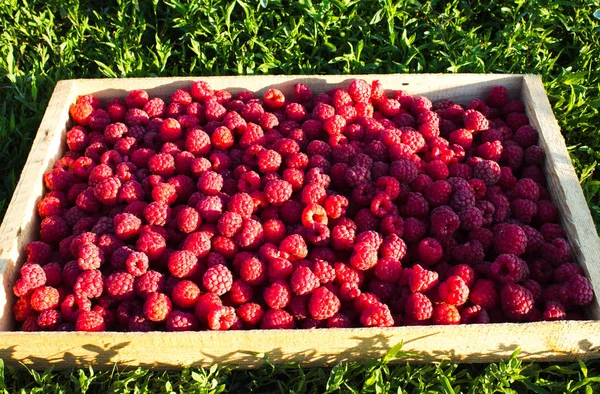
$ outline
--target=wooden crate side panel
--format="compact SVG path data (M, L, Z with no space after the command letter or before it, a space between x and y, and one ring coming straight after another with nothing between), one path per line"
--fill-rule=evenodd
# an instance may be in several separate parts
M291 97L293 93L294 85L298 83L305 83L316 93L324 92L337 87L347 87L352 80L359 78L367 81L380 80L385 88L389 90L395 90L402 89L414 95L425 95L434 101L449 97L458 103L465 104L475 98L484 98L492 87L500 84L506 86L513 96L517 97L521 89L522 75L482 74L423 74L417 75L395 74L386 75L344 75L246 76L224 77L187 77L75 80L78 85L80 94L93 94L104 100L114 97L124 97L130 91L136 89L146 89L151 96L158 96L166 99L177 89L190 87L193 82L200 80L207 81L213 89L226 89L234 94L241 91L250 90L262 96L270 87L280 89L286 96Z
M18 273L18 268L22 262L19 258L23 256L24 248L29 241L39 239L39 218L37 214L37 204L40 200L44 189L43 176L61 156L65 146L65 127L69 118L68 112L70 104L74 102L77 96L74 83L70 81L62 81L57 84L39 128L37 134L15 190L0 229L0 275L2 282L0 289L0 332L12 329L14 319L12 315L11 307L14 301L12 289Z
M574 170L565 142L555 118L540 77L533 75L524 76L523 97L527 114L533 127L540 132L539 144L546 153L545 169L552 199L559 209L562 224L565 229L574 257L583 267L595 290L596 296L592 304L588 307L589 317L595 320L600 320L600 308L597 297L600 293L600 244L597 233L577 176Z
M24 363L41 369L54 365L59 368L92 365L96 368L112 368L114 364L158 368L168 368L188 366L209 366L216 363L248 368L258 367L264 363L264 354L274 363L297 362L307 366L320 365L332 365L342 361L351 362L362 362L385 355L390 348L402 341L405 354L399 359L420 362L441 361L486 363L508 358L515 350L520 349L520 358L550 361L562 361L599 357L600 333L600 322L567 322L449 326L402 327L385 329L372 328L368 329L266 330L218 332L152 333L4 333L0 339L0 357L10 364Z

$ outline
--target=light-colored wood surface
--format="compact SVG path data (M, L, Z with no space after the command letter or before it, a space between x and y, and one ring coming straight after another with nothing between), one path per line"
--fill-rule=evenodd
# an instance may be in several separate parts
M404 350L418 354L407 359L425 362L444 359L469 362L488 362L506 358L517 348L521 348L521 356L529 359L566 360L600 357L600 320L525 324L496 324L444 327L440 326L369 329L302 330L168 333L37 333L5 332L0 335L0 357L10 364L22 362L41 368L52 365L62 368L93 363L95 367L110 368L114 363L162 368L187 365L209 365L216 362L247 367L259 366L262 361L260 354L267 354L272 362L296 361L309 365L327 365L342 361L358 361L380 356L397 343L404 341ZM346 87L356 77L370 81L378 78L387 89L402 89L414 95L425 95L434 101L443 98L450 98L462 104L485 96L491 87L501 84L507 87L512 97L523 97L532 124L542 133L540 143L547 153L547 165L553 200L557 202L575 255L591 278L595 289L599 289L600 269L598 239L563 140L539 78L535 76L466 74L461 75L422 74L418 75L325 76L275 76L118 79L61 81L56 87L0 230L0 272L3 284L0 288L0 330L10 330L12 326L12 286L23 258L22 254L25 243L36 238L39 223L35 209L43 190L42 176L65 149L64 140L69 108L79 94L94 94L102 99L118 96L123 97L132 89L146 89L150 94L167 98L176 88L189 87L194 80L207 80L214 89L227 89L233 92L249 90L262 94L271 86L290 94L295 83L306 83L316 92L326 91L336 86ZM590 318L598 320L600 315L596 299L590 310Z
M523 101L526 105L526 112L533 127L540 131L539 145L546 153L545 171L549 189L553 202L559 207L561 222L568 236L568 240L575 258L583 267L587 276L591 281L597 296L600 289L600 242L590 212L568 153L565 142L553 113L540 77L536 75L525 75L523 89ZM596 296L588 309L590 319L600 320L600 307Z
M44 173L51 169L55 162L59 159L66 148L65 135L65 128L69 118L69 106L77 99L76 83L72 81L60 81L56 86L33 143L31 150L0 228L0 277L2 281L0 288L0 331L13 329L12 306L14 299L12 288L18 273L18 266L23 263L19 258L27 243L32 240L39 239L39 218L37 214L37 205L41 198L44 187L42 178Z
M264 361L263 355L267 355L272 363L298 362L308 366L332 365L341 361L360 362L383 356L394 345L403 342L403 351L416 354L400 358L417 362L428 362L447 359L456 362L490 362L508 358L519 347L521 358L551 361L562 361L600 357L600 322L567 322L449 326L402 327L387 329L340 329L206 332L164 333L110 333L98 334L76 333L4 333L0 341L0 355L7 363L14 364L18 361L43 369L53 364L59 368L93 365L95 369L110 368L116 363L122 366L142 366L154 368L167 368L187 366L208 366L216 363L248 368L259 367Z

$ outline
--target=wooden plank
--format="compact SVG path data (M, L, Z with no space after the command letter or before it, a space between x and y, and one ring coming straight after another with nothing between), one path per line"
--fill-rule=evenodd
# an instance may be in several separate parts
M597 298L600 287L600 242L590 212L568 153L565 142L555 118L540 77L536 75L525 75L523 89L523 100L526 105L526 111L532 126L538 130L540 135L539 144L546 154L545 168L549 191L553 201L557 206L560 212L561 222L567 234L569 243L576 260L583 267L587 277L591 280L593 287L596 291L596 296L588 309L591 319L600 320L600 306Z
M5 332L0 335L0 357L10 364L21 362L41 368L53 365L63 368L93 363L95 367L110 368L115 363L163 368L175 366L224 363L254 368L264 362L257 354L266 353L274 363L296 361L308 365L329 365L341 361L361 361L380 356L397 343L404 341L404 350L419 354L408 359L424 362L445 359L468 362L488 362L506 358L518 347L522 349L521 356L528 359L565 360L600 357L600 321L571 321L521 324L500 324L457 326L400 327L387 329L369 329L303 330L167 333L39 333ZM500 84L506 86L513 97L523 96L532 125L543 132L540 142L548 153L549 176L558 184L558 191L552 190L554 201L565 198L566 204L559 207L567 219L565 225L576 256L591 277L595 289L599 288L598 242L592 222L553 115L539 78L530 76L477 74L442 75L438 74L395 75L320 76L274 76L120 79L63 81L57 85L18 185L0 230L0 272L4 281L0 291L0 330L12 329L12 287L24 245L37 237L38 221L36 207L43 190L42 176L65 149L63 141L69 108L78 95L93 93L103 99L116 96L124 97L130 89L147 89L150 94L166 97L177 88L189 87L193 80L206 80L216 89L227 88L232 91L251 90L263 94L269 86L278 88L290 95L295 83L308 83L315 92L325 91L339 85L346 86L353 78L378 79L388 88L405 90L414 95L425 95L434 101L443 98L450 98L464 105L476 97L484 97L491 87ZM597 303L592 306L592 317L599 320ZM559 164L553 171L552 162Z
M146 89L150 95L168 98L174 90L182 88L189 88L192 83L199 80L207 81L213 89L226 89L234 94L241 91L250 90L262 96L269 88L278 88L286 95L292 96L295 83L304 83L311 87L314 93L324 92L337 87L347 87L352 80L359 78L367 81L380 80L385 88L389 90L403 89L414 95L427 95L431 100L435 101L445 98L449 98L461 104L466 104L474 98L483 97L489 92L490 88L499 84L504 85L516 98L521 89L522 75L486 74L388 74L384 75L334 75L322 76L316 75L304 76L300 75L288 76L246 76L224 77L184 77L76 80L80 94L92 94L104 100L116 97L125 97L128 92L135 89Z
M43 174L48 171L61 156L66 148L65 135L65 127L69 119L69 105L74 102L77 96L76 83L72 81L60 81L56 86L32 146L31 150L0 228L0 277L2 281L0 288L0 331L12 330L13 322L11 306L14 302L12 287L18 275L17 264L21 264L19 257L28 242L39 238L39 219L37 213L37 205L41 198L43 190Z
M21 362L40 368L54 366L60 369L90 365L97 369L112 368L115 363L124 366L141 366L153 368L165 368L189 366L209 366L215 363L233 365L244 368L253 368L264 364L264 354L274 363L297 362L307 366L330 365L343 361L360 362L383 356L394 345L403 342L403 352L414 353L400 358L422 363L443 360L455 362L484 363L507 358L519 347L521 358L549 361L568 361L600 357L600 322L578 321L449 326L400 327L385 329L370 328L340 329L228 331L224 332L134 333L4 333L0 339L0 358L13 365Z

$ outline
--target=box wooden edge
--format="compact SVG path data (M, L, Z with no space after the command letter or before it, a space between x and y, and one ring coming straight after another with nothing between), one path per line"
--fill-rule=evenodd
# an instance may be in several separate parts
M538 75L524 75L523 94L528 116L534 127L540 131L540 144L546 153L546 164L545 169L550 193L560 212L561 222L567 233L567 238L578 263L582 266L594 289L596 296L591 305L587 306L591 318L595 320L600 319L600 307L597 297L600 293L600 242L587 204L577 176L574 169L563 137L544 88L542 78Z

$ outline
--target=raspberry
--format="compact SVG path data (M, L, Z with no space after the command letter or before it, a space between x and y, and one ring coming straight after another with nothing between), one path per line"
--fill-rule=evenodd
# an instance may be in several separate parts
M164 291L165 282L164 278L162 274L153 270L149 270L140 276L134 278L134 289L137 296L146 299L151 293L158 293Z
M167 320L172 311L172 303L168 296L162 293L152 293L148 297L144 303L143 310L144 316L149 320L153 322L163 322Z
M433 313L433 306L430 299L425 295L421 293L412 293L406 297L405 309L406 317L416 321L423 321L427 320L431 318Z
M543 245L542 250L542 257L547 261L554 266L558 266L569 261L571 258L570 248L566 240L562 238L555 238L551 243L547 243Z
M65 221L61 217L57 216L50 216L43 219L40 226L40 236L42 241L51 244L57 243L68 236L69 231L68 226Z
M100 268L104 260L103 252L95 245L90 243L84 243L79 247L77 257L78 255L77 264L81 270L91 270Z
M101 314L97 312L91 311L82 311L77 317L75 325L75 331L92 332L100 332L106 330L106 325L104 320Z
M499 254L512 254L518 256L522 255L525 252L527 244L527 237L525 233L518 225L510 224L503 224L496 232L494 240L494 245L495 251Z
M476 131L485 130L489 128L489 122L481 112L474 110L470 109L465 111L463 115L463 119L464 125L466 129Z
M438 281L438 273L434 271L430 271L422 268L419 264L415 264L411 270L408 279L408 284L411 292L415 293L420 292L426 292L432 289L437 285Z
M41 286L45 285L47 280L45 272L42 267L38 264L32 263L27 263L20 269L21 278L17 280L17 281L13 289L14 294L19 297L24 296L28 294L33 290Z
M231 272L228 268L223 265L217 265L211 267L207 269L203 276L203 284L206 289L210 292L220 296L224 294L230 290L232 285L233 279Z
M174 277L179 278L188 278L194 275L198 269L199 265L198 260L192 251L184 250L174 252L169 256L168 263L168 267L169 271Z
M302 259L306 257L308 253L308 249L304 240L299 234L292 234L283 239L280 244L279 249L282 254L282 257L287 257L295 259Z
M285 201L289 200L292 194L292 185L286 181L280 180L272 180L266 184L264 189L267 199L269 203L275 206L281 206Z
M41 264L46 264L50 262L52 255L52 247L48 244L44 242L38 241L34 241L27 244L25 248L25 252L27 257L27 262L33 262Z
M493 309L498 305L499 301L499 295L494 282L490 280L484 279L478 279L470 290L469 299L474 305L478 305L486 309Z
M577 274L583 275L583 269L578 264L574 263L566 263L557 267L554 271L554 277L556 281L560 283L568 281L571 277Z
M252 327L257 326L260 322L263 316L264 312L262 308L259 304L253 303L250 302L242 305L237 308L236 312L239 317L247 326Z
M319 287L320 283L319 277L308 267L298 267L292 274L290 279L290 283L292 291L296 294L301 295L312 293L315 289Z
M115 216L113 220L114 220L114 225L115 233L119 238L123 240L127 240L132 238L138 235L142 224L141 220L137 217L130 213L123 213Z
M375 303L370 306L364 310L361 314L360 319L361 324L366 327L390 327L394 325L394 320L389 309L387 305L380 303Z
M459 228L460 222L459 216L454 213L449 207L445 206L441 206L433 210L431 214L431 226L434 233L439 236L447 236L452 234ZM406 233L406 227L405 230Z
M510 254L501 254L496 259L490 268L492 277L501 283L516 283L522 281L524 274L525 262L514 255Z
M495 162L491 160L483 160L473 168L473 175L475 178L483 180L487 186L490 186L496 184L500 178L500 166Z
M78 277L73 287L75 294L89 298L98 298L102 294L103 288L103 282L104 282L102 274L99 270L88 270L82 272Z
M181 308L189 308L194 307L197 301L200 296L200 288L193 282L189 280L182 280L177 282L173 288L171 294L173 302L175 305Z
M211 244L211 237L208 233L200 231L200 232L191 233L185 238L181 249L191 251L196 257L201 258L206 256L210 252Z
M244 260L240 265L239 270L240 278L245 282L251 285L256 286L261 285L265 281L266 277L266 270L267 268L265 263L256 257L251 257Z
M534 306L534 301L531 292L522 286L510 283L504 285L501 291L501 302L502 308L507 317L516 320L521 320L525 318L528 313L530 313Z
M468 299L469 293L469 289L466 284L464 280L459 276L454 275L447 278L444 282L440 283L439 288L439 295L442 300L447 303L451 305L461 305L465 303Z
M312 317L317 320L324 320L331 317L340 310L341 304L337 296L325 287L319 287L310 297L308 308Z
M364 243L358 243L354 245L353 252L350 258L350 264L355 268L359 270L365 271L369 269L374 267L377 263L378 258L377 255L377 249L374 249L370 244Z
M148 231L141 234L136 242L136 249L146 255L150 261L155 261L159 259L163 253L166 248L166 241L164 237L157 233L152 231Z
M489 93L486 100L486 104L492 107L497 108L501 108L505 106L508 102L508 92L506 88L502 86L494 86Z
M295 322L293 318L289 313L284 310L278 309L268 309L264 314L262 318L261 329L291 329L295 327Z
M450 304L446 303L441 303L434 306L432 316L432 320L434 324L447 325L459 324L461 321L461 316L455 305Z
M477 208L472 206L468 206L461 209L459 213L460 224L460 228L464 230L469 231L482 227L484 219L482 212Z
M127 257L125 263L125 267L128 272L134 276L140 276L144 274L148 269L149 265L149 261L148 257L145 253L141 252L137 252L133 251Z
M190 331L194 331L198 329L199 323L197 319L193 313L186 312L175 310L169 316L166 322L166 327L167 331L172 332Z
M546 307L544 310L544 320L550 321L559 320L565 320L567 317L567 312L564 306L560 302L556 301L550 301L546 303Z
M53 287L49 286L41 286L36 288L31 295L30 302L31 306L35 311L42 312L49 309L56 309L59 305L59 294L58 290Z
M566 290L568 297L569 301L574 305L587 305L592 301L594 297L594 293L593 288L591 284L588 279L581 275L575 273L566 283Z
M368 102L371 97L371 87L368 83L363 80L353 80L350 84L348 88L348 92L353 101L357 103L360 102Z
M265 288L263 293L263 297L265 302L270 308L275 309L282 309L286 307L290 302L292 293L290 287L285 280L277 280Z
M107 277L104 283L106 291L109 295L118 300L124 300L133 298L134 294L134 277L130 274L126 272L115 272Z

